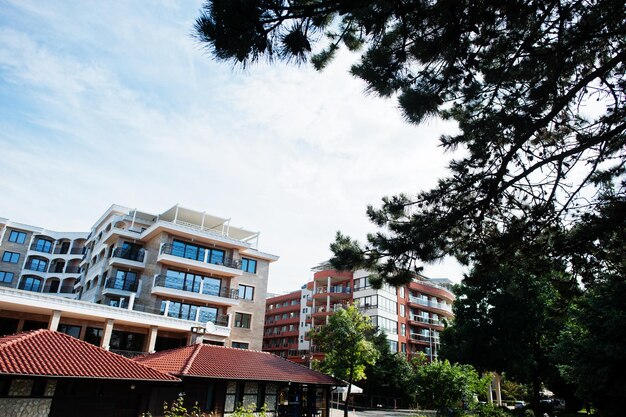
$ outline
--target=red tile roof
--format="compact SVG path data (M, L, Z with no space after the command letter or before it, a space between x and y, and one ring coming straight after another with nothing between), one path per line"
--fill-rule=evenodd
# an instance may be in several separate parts
M325 385L344 385L341 381L270 353L257 351L202 344L194 345L133 358L133 360L161 371L178 376L189 376L236 380L277 381Z
M0 337L0 374L64 377L119 379L140 381L144 380L155 381L177 381L178 379L106 350L62 333L42 329L9 336Z

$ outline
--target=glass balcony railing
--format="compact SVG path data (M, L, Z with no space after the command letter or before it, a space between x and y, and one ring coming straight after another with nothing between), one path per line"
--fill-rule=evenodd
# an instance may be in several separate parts
M161 248L161 254L166 254L175 256L200 262L205 262L211 264L224 266L236 269L241 269L241 264L240 260L234 259L232 257L220 256L210 256L204 254L208 251L207 249L197 248L201 253L194 252L192 256L188 253L171 244L164 244Z
M142 249L137 250L133 249L120 248L116 248L113 252L112 257L120 258L138 262L143 262L145 257L145 251Z
M138 287L138 282L134 280L127 280L115 278L108 278L105 283L105 288L114 289L132 292L136 292Z
M155 279L154 286L168 288L200 294L208 295L232 299L238 299L239 297L238 290L231 289L227 287L223 287L198 280L193 280L193 281L179 277L164 275L158 275Z

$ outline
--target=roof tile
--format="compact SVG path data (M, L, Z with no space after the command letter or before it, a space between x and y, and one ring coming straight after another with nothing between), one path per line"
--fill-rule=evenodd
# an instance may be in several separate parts
M238 380L277 381L327 385L344 385L341 381L270 353L250 350L203 344L184 347L133 358L133 360L163 372L178 376L188 376Z
M176 378L126 358L65 334L44 329L8 336L0 337L0 374L65 377L120 379L130 380L171 381L178 381Z

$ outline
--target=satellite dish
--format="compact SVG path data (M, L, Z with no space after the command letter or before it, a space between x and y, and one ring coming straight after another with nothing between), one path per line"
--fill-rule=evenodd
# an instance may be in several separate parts
M209 333L215 333L216 331L216 325L212 322L208 321L206 324L206 332Z

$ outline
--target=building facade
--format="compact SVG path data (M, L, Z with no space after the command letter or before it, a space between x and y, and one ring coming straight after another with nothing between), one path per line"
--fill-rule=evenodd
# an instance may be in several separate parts
M313 328L327 324L329 317L335 312L351 304L358 306L362 313L370 318L373 324L385 332L392 352L405 352L408 356L417 355L424 355L430 360L437 358L439 347L439 332L443 330L445 320L453 320L452 305L454 297L450 289L452 283L446 279L429 279L418 275L410 284L397 288L386 285L379 289L373 289L369 282L369 272L362 270L352 272L332 270L326 263L314 268L313 280L304 285L300 290L287 294L269 298L266 303L266 316L263 349L299 363L309 363L313 359L323 359L323 354L307 337L309 331Z
M72 299L78 297L74 292L74 287L80 278L80 263L83 257L88 233L84 232L58 232L15 222L0 217L0 287L21 289L55 295Z
M14 230L27 230L7 221L3 223L2 257L10 261L14 252L19 259L26 258L20 272L11 262L0 262L0 271L12 273L11 283L0 286L0 328L3 334L43 327L61 331L100 346L128 354L174 348L201 340L207 343L260 350L262 344L263 322L269 265L279 257L258 251L258 233L231 226L230 220L177 206L158 214L112 205L96 222L89 233L77 234L47 234L56 239L49 244L39 243L40 231L27 233L25 237L14 234ZM33 275L32 267L44 269L31 260L40 258L37 248L50 248L53 255L57 249L69 251L67 265L81 270L72 281L60 281L57 292L49 271L46 276ZM14 240L26 242L30 238L29 244L22 248L23 254L16 249ZM56 258L51 258L46 270L51 269ZM80 250L80 256L70 259L69 255ZM38 277L41 281L34 285L32 277Z

